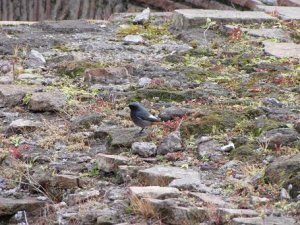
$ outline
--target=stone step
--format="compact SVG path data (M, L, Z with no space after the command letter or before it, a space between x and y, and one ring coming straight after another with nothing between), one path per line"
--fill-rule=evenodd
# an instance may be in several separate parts
M180 194L179 190L177 188L169 187L151 186L140 187L136 186L135 187L133 186L134 187L129 187L130 193L133 197L135 196L141 198L149 198L161 199L178 197Z
M273 14L281 19L286 20L300 20L300 7L290 7L276 6L272 6L258 5L255 9L255 10L260 11L264 11L264 12ZM277 14L279 15L276 15Z
M33 211L44 206L45 204L45 202L44 201L40 201L34 198L28 197L20 199L16 199L6 198L0 197L0 216L11 215L15 214L18 211L24 210L27 212Z
M271 217L267 217L264 219L260 217L244 218L246 217L235 218L231 221L230 225L284 225L294 225L296 224L294 219L285 217L281 217L269 216Z
M266 22L275 21L276 18L266 14L262 12L244 11L218 10L212 10L190 9L183 9L179 10L175 10L173 17L173 26L177 29L185 29L187 28L201 25L206 24L208 17L213 21L228 23L231 22L241 23Z
M300 0L277 0L278 4L278 5L283 6L300 6Z
M291 57L300 59L300 44L290 43L276 43L268 41L264 41L263 43L264 47L264 50L266 54L274 56L280 58Z

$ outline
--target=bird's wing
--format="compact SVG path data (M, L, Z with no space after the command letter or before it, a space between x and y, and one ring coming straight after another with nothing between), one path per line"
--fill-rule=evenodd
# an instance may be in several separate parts
M158 122L160 121L159 118L156 117L152 115L148 112L142 111L140 111L136 113L136 116L141 119L144 120L151 122Z

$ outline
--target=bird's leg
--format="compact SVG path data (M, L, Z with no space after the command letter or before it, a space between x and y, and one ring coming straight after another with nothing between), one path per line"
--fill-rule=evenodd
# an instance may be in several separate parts
M142 134L144 129L143 127L139 133L140 134Z

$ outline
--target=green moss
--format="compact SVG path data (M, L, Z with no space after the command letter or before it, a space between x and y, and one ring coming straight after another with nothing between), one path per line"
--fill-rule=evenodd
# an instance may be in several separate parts
M168 30L169 25L170 24L166 23L159 26L153 24L139 25L124 25L120 27L117 31L117 36L120 37L124 37L128 35L141 35L146 38L150 40L156 40L165 35L170 35L170 33Z
M224 130L234 128L237 122L240 118L240 116L230 111L224 111L222 112L209 112L204 116L196 120L192 119L193 120L183 122L182 126L181 127L181 132L184 138L185 137L189 137L190 135L209 134L215 134L221 131L226 131Z
M250 144L243 145L234 149L230 152L230 159L235 159L243 161L254 161L258 159L259 158L259 154L255 151L256 147L254 144L248 143Z
M89 62L85 61L74 61L72 62L68 62L68 64L64 64L60 65L59 66L57 70L58 74L62 76L66 76L72 78L74 78L79 77L83 75L86 69L88 69L103 68L107 66L106 64Z
M186 91L176 91L172 90L156 89L142 89L136 91L136 95L130 100L138 100L146 98L147 99L159 98L162 101L168 102L171 101L182 102L180 101L189 100L195 98L199 97L198 96L197 92L192 90Z

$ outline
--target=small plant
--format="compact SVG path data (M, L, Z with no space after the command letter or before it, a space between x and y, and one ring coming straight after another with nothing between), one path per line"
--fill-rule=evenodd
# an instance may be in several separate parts
M22 101L23 105L28 105L29 101L30 102L32 95L31 93L27 93L23 98Z

